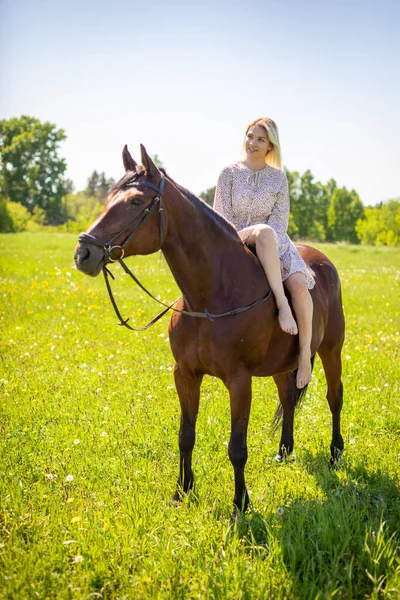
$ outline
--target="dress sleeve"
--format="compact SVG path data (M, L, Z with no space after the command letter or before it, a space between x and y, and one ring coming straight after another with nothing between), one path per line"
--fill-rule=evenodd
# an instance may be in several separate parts
M281 258L288 246L288 240L287 231L289 220L290 205L289 196L289 191L287 178L285 173L283 173L283 178L282 183L277 193L277 198L270 215L268 219L268 224L275 232L277 236L278 246L278 254Z
M233 219L232 204L232 182L233 180L231 168L227 167L222 170L219 176L216 187L213 206L214 210L224 216L231 224Z

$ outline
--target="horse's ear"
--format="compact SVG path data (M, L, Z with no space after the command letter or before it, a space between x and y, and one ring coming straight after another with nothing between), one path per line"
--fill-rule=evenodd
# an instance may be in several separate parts
M142 164L146 172L146 174L150 175L155 174L158 172L158 168L147 153L146 149L145 148L142 144L140 144L141 154L141 158Z
M136 169L137 164L132 157L128 149L127 145L125 145L123 149L122 158L123 156L123 163L126 171L135 171Z

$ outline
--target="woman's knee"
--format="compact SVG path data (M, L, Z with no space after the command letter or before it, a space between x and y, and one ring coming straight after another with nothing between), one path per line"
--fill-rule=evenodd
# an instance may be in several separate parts
M285 286L288 290L293 298L303 297L307 294L309 297L309 292L307 284L305 275L302 273L294 273L284 282Z
M275 242L275 233L273 229L268 225L258 225L255 229L253 233L256 245L259 244L263 245L268 244L272 241Z

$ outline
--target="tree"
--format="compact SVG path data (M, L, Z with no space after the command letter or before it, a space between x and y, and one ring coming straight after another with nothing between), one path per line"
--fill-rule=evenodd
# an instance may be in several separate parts
M155 155L151 155L151 157L153 161L158 168L166 170L166 168L163 162L156 153Z
M74 193L74 184L72 180L68 178L65 178L63 182L63 190L64 194Z
M400 199L393 199L384 204L382 203L372 208L366 208L364 218L358 220L356 224L356 231L361 243L366 244L396 246L400 246Z
M215 186L210 188L209 188L205 191L200 193L200 198L204 200L208 205L212 207L213 206L215 191Z
M86 191L75 193L70 193L63 197L63 211L66 216L67 223L65 228L69 231L83 231L97 218L104 209L104 205L100 203L99 199L94 196L88 196Z
M115 180L112 178L107 179L104 172L98 173L95 169L88 180L87 186L85 192L88 197L94 197L104 205L105 204L111 187L115 184Z
M10 214L10 213L7 201L4 198L0 197L0 232L5 233L14 232L12 216Z
M328 225L332 241L346 241L357 244L359 241L355 227L358 220L364 216L364 208L358 195L354 190L349 191L344 187L342 188L337 188L333 191L328 212Z
M57 130L55 125L48 122L43 123L33 117L23 116L0 121L0 183L6 200L19 203L26 207L32 213L36 205L45 210L47 222L56 224L63 221L61 208L63 192L63 176L66 169L66 161L58 156L60 143L67 138L62 128Z
M326 233L326 241L333 241L331 238L331 233L329 229L328 220L328 213L331 200L333 193L337 187L337 183L334 179L330 179L322 188L322 192L319 204L320 208L320 213L319 219L323 225Z
M298 172L292 172L286 171L289 187L292 219L291 220L291 230L290 234L295 234L296 238L324 241L326 237L326 223L327 219L326 214L328 204L327 202L325 188L321 183L313 181L314 177L309 169L301 177Z

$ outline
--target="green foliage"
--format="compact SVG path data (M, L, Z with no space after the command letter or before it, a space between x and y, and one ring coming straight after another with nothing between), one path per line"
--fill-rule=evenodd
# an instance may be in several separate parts
M337 185L331 179L326 188L318 182L313 181L314 177L308 169L301 177L298 172L286 172L288 178L292 218L297 230L295 233L295 239L306 239L318 241L324 241L326 238L327 210L329 203L329 195L332 184ZM293 224L291 229L294 231Z
M288 180L291 210L289 219L288 232L289 236L295 240L304 240L317 241L334 240L333 234L338 233L335 229L329 229L328 224L328 211L331 201L332 196L337 187L335 180L330 179L325 186L319 182L315 182L312 173L308 169L302 176L298 172L285 170ZM212 187L201 193L200 197L212 206L214 201L215 187ZM355 234L353 239L357 241Z
M66 234L27 233L0 237L0 566L0 598L62 598L230 600L357 600L362 598L396 600L400 597L400 403L400 314L397 295L388 286L400 272L400 249L321 244L320 249L334 261L341 277L347 326L343 362L344 403L341 427L346 446L342 467L335 471L328 469L331 420L322 365L317 357L309 391L295 417L295 456L284 464L274 462L280 435L271 436L269 427L277 402L277 391L271 379L253 378L253 398L248 436L249 456L245 472L253 506L244 519L230 520L234 484L233 471L226 453L231 425L227 389L216 378L204 377L193 457L196 491L178 509L169 504L179 472L179 406L173 382L173 359L168 342L167 316L147 332L133 333L118 327L101 278L92 279L72 269L72 252L78 236ZM167 301L176 298L178 290L165 262L154 256L130 258L140 280ZM114 265L115 287L124 313L139 327L158 311L151 299L127 283L119 265Z
M99 173L95 170L88 179L88 183L85 192L88 197L92 197L97 199L101 204L105 205L107 200L108 195L111 188L115 183L115 180L112 178L107 179L104 172Z
M21 232L27 230L29 221L31 216L27 208L21 204L16 202L7 202L7 210L12 222L12 232Z
M0 196L0 232L5 233L14 232L13 225L13 221L8 209L8 204L5 198Z
M32 213L31 220L38 225L41 226L45 225L47 221L46 216L45 210L39 206L37 204L33 209Z
M0 121L0 183L5 198L10 201L18 203L27 208L32 213L35 206L41 207L46 213L46 217L49 223L59 223L62 219L60 208L63 194L63 175L66 169L66 161L58 156L60 143L66 139L65 132L49 122L43 123L32 117L23 116Z
M292 211L289 215L288 232L289 237L293 239L298 239L299 237L299 228L297 227Z
M159 154L153 154L155 155L151 155L151 157L155 165L159 168L166 169L165 165L158 155Z
M63 227L64 230L72 232L77 232L84 231L101 213L104 209L104 205L100 201L98 197L92 196L88 196L86 192L79 192L75 194L71 193L67 194L63 199L63 211L66 216L67 223Z
M347 241L353 243L359 243L355 227L358 220L364 216L364 207L360 200L358 195L354 190L349 191L344 187L335 189L332 194L328 211L328 217L329 239L333 241Z
M34 207L32 215L26 207L19 203L15 202L0 201L0 232L5 233L13 233L27 231L36 231L42 228L46 222L46 217L45 212L41 207L37 206Z
M213 187L209 188L205 191L200 193L200 198L204 200L208 205L212 207L214 202L215 189L216 189L214 185Z
M361 243L366 244L396 246L400 245L400 199L394 199L373 208L366 208L364 218L357 221L356 226L356 231Z

